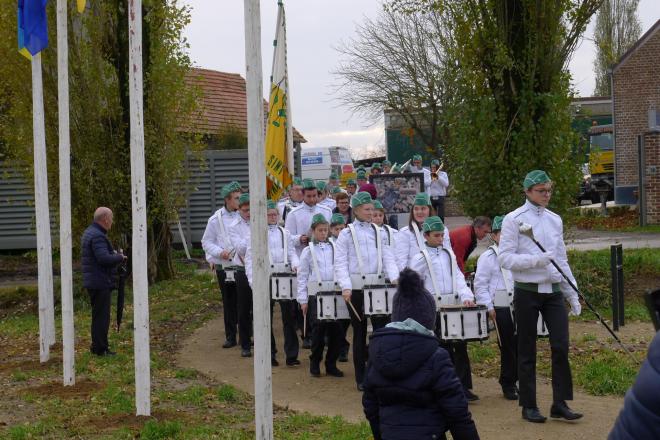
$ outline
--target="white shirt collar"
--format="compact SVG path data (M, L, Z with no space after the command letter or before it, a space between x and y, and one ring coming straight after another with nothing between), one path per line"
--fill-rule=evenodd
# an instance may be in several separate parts
M535 204L528 199L527 199L525 203L525 206L530 210L540 216L541 215L543 214L546 208L543 207Z

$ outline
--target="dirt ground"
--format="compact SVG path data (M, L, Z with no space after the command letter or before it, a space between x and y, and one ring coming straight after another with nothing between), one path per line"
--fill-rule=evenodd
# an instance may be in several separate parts
M576 422L549 420L544 424L532 424L522 420L517 402L506 401L502 396L500 387L495 379L474 376L474 392L480 396L480 401L469 405L482 439L541 439L564 440L606 438L623 403L623 397L595 397L576 391L571 407L586 414L584 418ZM308 350L301 350L300 359L303 365L293 368L284 366L281 351L282 343L281 320L275 313L275 333L280 352L278 356L281 366L273 368L273 399L275 404L295 410L319 415L340 416L355 422L364 421L361 403L361 394L356 390L352 362L337 364L346 373L344 378L323 377L315 379L309 375ZM221 349L225 338L222 317L218 317L201 328L182 344L183 348L177 355L177 362L182 367L195 369L214 379L231 384L242 390L253 394L253 358L241 358L239 348ZM572 338L578 338L585 334L606 338L606 331L599 324L588 322L576 322L571 324ZM544 414L548 415L551 402L551 385L549 379L539 379L537 387L539 406ZM624 328L620 335L624 341L631 341L648 332L649 323L632 323Z

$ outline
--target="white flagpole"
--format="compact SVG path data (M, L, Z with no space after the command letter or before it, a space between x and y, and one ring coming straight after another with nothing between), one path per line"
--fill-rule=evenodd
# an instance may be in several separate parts
M268 273L266 264L267 246L266 203L266 180L263 172L265 165L262 62L261 53L260 0L244 0L247 107L248 135L248 151L249 167L254 171L249 173L251 238L253 261L253 305L255 353L254 362L255 408L256 440L271 440L273 436L272 381L270 338L270 298L268 292Z
M132 257L134 312L134 344L135 366L136 415L150 416L150 357L147 261L147 234L145 161L143 115L143 77L142 54L142 0L130 0L129 5L129 86L130 112L131 193L132 205Z
M75 356L72 278L71 196L70 185L70 143L69 120L69 106L67 16L67 0L57 0L57 35L58 75L58 105L59 127L59 182L60 242L62 326L63 366L63 386L75 385Z
M37 234L39 311L40 346L40 362L45 362L49 360L49 350L54 340L54 318L50 315L53 311L53 286L49 207L47 173L44 112L41 55L38 53L31 58L33 103L33 124L35 207Z

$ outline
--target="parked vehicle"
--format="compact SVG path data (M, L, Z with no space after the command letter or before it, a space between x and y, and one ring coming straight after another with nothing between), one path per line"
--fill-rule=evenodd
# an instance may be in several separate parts
M589 153L588 172L584 176L580 196L580 200L589 200L593 203L600 203L600 196L598 189L609 189L607 196L607 200L614 200L614 159L613 128L612 124L591 126L589 130Z
M316 181L327 181L331 173L334 172L338 175L343 186L349 178L355 178L355 172L353 162L350 151L345 147L335 146L329 147L303 147L301 150L301 174L302 178L310 178Z

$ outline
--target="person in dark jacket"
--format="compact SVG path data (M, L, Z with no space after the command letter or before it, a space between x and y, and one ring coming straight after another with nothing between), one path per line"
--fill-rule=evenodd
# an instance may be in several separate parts
M94 221L84 232L82 236L82 259L83 287L87 289L89 294L92 308L92 318L91 329L92 343L90 349L92 353L100 356L116 354L109 349L108 332L110 321L111 290L116 286L115 274L117 266L127 258L121 253L116 253L106 235L113 223L113 212L107 207L98 207L94 214Z
M608 437L609 440L628 440L651 439L660 439L660 332L658 332L651 343L646 361L643 364L633 385L626 394L624 405Z
M420 439L446 439L445 433L449 429L454 440L478 440L479 436L469 410L463 388L456 374L448 352L440 347L434 333L436 314L435 300L425 288L419 275L411 269L404 269L400 274L398 290L393 299L392 322L385 327L374 332L370 340L366 379L364 383L363 406L375 440Z

